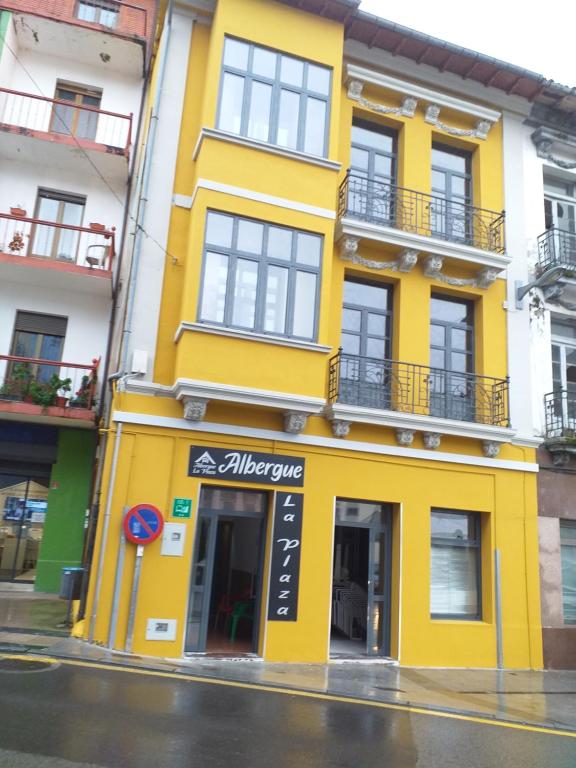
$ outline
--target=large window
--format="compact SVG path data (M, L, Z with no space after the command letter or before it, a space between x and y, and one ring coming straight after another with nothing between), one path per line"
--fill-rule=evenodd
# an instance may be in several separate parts
M480 580L480 514L441 510L433 510L431 516L431 577L430 608L432 618L481 619Z
M62 316L46 315L33 312L17 311L13 337L10 353L12 356L37 360L58 361L62 360L62 354L67 325L67 318ZM53 374L59 372L59 368L51 365L43 365L35 363L16 363L9 367L7 378L13 376L18 365L21 372L24 365L29 373L30 378L38 382L47 382Z
M57 227L46 224L35 224L32 229L30 240L30 255L66 261L76 261L78 253L79 233L74 227L81 226L84 213L85 197L44 189L39 189L38 194L35 217L41 220L67 226L63 227Z
M572 521L560 521L561 558L562 578L562 593L564 624L576 625L576 522Z
M326 156L329 100L331 77L330 69L228 37L225 41L220 101L217 124L220 129L246 137L320 156Z
M215 212L208 212L206 224L203 279L199 316L199 320L229 327L313 341L316 335L322 241L321 236Z

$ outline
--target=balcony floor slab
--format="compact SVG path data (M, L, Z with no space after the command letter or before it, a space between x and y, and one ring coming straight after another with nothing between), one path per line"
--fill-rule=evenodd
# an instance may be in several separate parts
M0 420L8 420L37 423L56 426L63 426L73 428L94 428L96 421L95 411L91 409L52 406L44 407L31 403L26 403L19 401L0 400Z
M0 251L0 285L10 282L31 285L35 284L46 288L63 289L81 293L88 293L110 299L112 295L112 273L107 270L92 269L61 261L24 256L18 256L4 253Z

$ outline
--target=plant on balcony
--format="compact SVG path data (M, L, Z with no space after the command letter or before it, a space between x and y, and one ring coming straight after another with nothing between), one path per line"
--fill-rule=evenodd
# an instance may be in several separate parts
M93 397L97 380L96 368L90 374L83 375L82 377L80 386L76 393L75 397L70 402L70 406L80 408L87 408L93 405Z
M61 379L57 374L53 374L47 382L32 382L30 389L30 393L35 404L40 405L44 408L55 405L62 407L66 406L66 398L65 394L71 390L71 378Z
M12 389L12 393L17 396L17 399L27 401L30 397L30 390L32 382L32 370L29 363L18 363L13 366L8 383Z
M18 253L25 248L24 233L16 231L13 235L11 240L8 244L8 250L12 253L20 254Z

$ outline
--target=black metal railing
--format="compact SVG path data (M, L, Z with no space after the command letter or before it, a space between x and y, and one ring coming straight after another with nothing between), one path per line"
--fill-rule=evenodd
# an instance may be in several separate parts
M371 408L507 427L509 423L509 380L450 371L415 364L349 355L340 351L329 360L328 401Z
M551 228L538 237L538 259L539 269L542 271L554 266L564 266L576 271L576 234L572 233L556 228Z
M576 443L576 385L575 388L570 390L562 389L556 390L545 395L544 399L545 413L545 435L547 439L556 439L560 438L571 439Z
M460 243L493 252L503 253L505 249L504 226L505 214L475 207L471 205L404 188L382 181L368 179L349 170L339 190L339 217L349 217L377 224L381 224L417 234Z

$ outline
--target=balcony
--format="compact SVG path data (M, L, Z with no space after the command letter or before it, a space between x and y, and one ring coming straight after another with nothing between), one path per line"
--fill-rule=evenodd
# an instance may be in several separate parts
M149 59L155 16L153 0L143 0L138 4L117 0L107 2L100 0L44 0L40 3L29 0L3 0L2 7L23 18L24 23L15 25L19 46L33 48L37 51L58 55L93 65L103 64L98 55L102 52L102 36L106 36L104 49L117 70L133 75L142 75Z
M386 243L399 249L410 250L436 257L436 267L441 271L443 258L483 267L499 272L511 262L505 253L504 213L487 210L401 187L382 181L368 180L359 174L349 171L339 190L337 237L348 237ZM427 265L427 273L434 271Z
M564 267L569 271L576 273L576 234L556 228L551 228L538 237L538 266L540 271L544 272L550 268L556 266Z
M416 364L348 355L340 351L330 359L328 388L329 418L361 422L410 430L421 430L427 434L447 434L504 440L510 431L509 410L509 380L433 368Z
M95 400L99 360L95 359L90 365L86 365L6 355L0 355L0 414L3 419L49 423L57 425L77 427L93 427L96 419Z
M544 399L545 421L545 445L552 455L554 464L559 466L567 464L572 456L576 456L576 388L573 384L569 389L559 389L545 395Z
M36 269L37 281L44 286L111 295L112 271L115 255L115 229L97 229L48 221L31 217L0 213L0 282L9 281L32 283L35 279L31 269Z
M124 115L89 106L17 91L0 87L0 130L3 134L0 152L9 159L23 159L38 164L50 163L78 171L78 154L84 154L92 164L97 173L114 176L127 173L132 131L132 115ZM89 163L81 165L83 172L94 173Z

